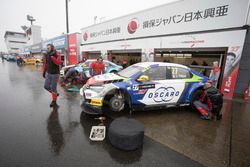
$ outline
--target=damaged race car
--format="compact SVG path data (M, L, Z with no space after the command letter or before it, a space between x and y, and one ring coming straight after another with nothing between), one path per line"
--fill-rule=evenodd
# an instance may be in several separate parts
M156 108L162 108L176 106L184 106L192 104L192 102L198 99L201 93L201 91L208 78L197 72L183 65L171 63L155 62L144 62L135 64L115 74L111 73L100 75L90 78L80 91L81 99L81 105L91 107L92 111L85 111L90 114L101 114L105 106L115 112L120 112L127 106L131 112L136 110L140 110Z

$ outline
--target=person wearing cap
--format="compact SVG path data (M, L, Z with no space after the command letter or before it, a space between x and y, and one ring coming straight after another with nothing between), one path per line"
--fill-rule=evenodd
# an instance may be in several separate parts
M105 69L105 66L103 62L103 58L101 57L100 56L97 60L97 61L91 63L90 66L90 72L91 76L99 75L104 73Z
M213 62L213 69L212 69L209 77L212 82L212 85L215 87L217 87L218 81L220 74L220 69L218 65L218 61L214 61L216 62Z
M205 83L204 88L201 95L200 99L196 101L193 103L196 109L200 112L201 116L201 119L208 120L210 120L213 116L214 113L212 112L213 108L213 100L210 98L211 96L219 93L219 90L212 85L213 83L214 82L210 80Z

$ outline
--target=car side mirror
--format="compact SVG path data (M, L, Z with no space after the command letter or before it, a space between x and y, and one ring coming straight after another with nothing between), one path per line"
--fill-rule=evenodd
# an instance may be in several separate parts
M145 75L140 76L137 80L137 81L142 82L144 82L149 81L149 77Z

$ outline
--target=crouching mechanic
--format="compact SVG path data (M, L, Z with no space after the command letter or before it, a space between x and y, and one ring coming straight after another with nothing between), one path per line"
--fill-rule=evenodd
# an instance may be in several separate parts
M84 70L82 73L78 72L75 68L70 68L65 75L62 85L64 85L68 86L72 83L76 83L75 84L83 82L87 77L86 76L84 72Z
M72 68L70 68L65 75L64 78L62 85L66 85L66 86L70 85L70 82L74 82L73 81L79 74L79 73L76 69Z
M201 115L201 119L209 120L215 117L216 115L216 119L219 120L222 118L222 114L220 112L223 105L223 96L218 89L213 86L212 87L213 81L207 81L205 85L201 96L199 100L195 101L194 104L195 108L199 111Z
M58 94L57 91L57 84L59 77L60 67L61 61L61 57L59 53L60 52L57 52L52 44L48 44L47 47L47 52L44 59L44 66L43 77L45 78L45 82L44 87L47 91L51 93L52 101L50 105L50 107L58 107L57 102L56 104Z

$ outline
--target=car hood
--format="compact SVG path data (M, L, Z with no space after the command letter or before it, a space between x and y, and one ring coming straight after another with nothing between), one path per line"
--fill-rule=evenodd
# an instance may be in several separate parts
M118 82L122 82L126 80L130 80L129 79L118 75L113 73L106 73L108 74L98 75L93 77L88 80L87 83L89 85L99 85L111 83Z

